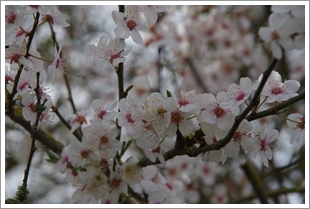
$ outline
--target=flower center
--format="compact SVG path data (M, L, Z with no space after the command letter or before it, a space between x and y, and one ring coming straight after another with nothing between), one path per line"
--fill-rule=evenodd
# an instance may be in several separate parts
M271 94L281 94L283 91L284 90L280 87L274 87L271 92L273 93Z
M137 26L136 22L132 20L130 20L126 22L126 25L129 29L131 31Z
M110 56L110 61L109 59L110 63L112 63L114 59L120 58L120 54L118 53L116 54L114 54Z
M127 122L133 124L135 122L132 118L132 116L129 112L126 116Z
M48 22L52 25L54 24L54 21L52 16L47 14L46 16L45 14L44 20Z
M261 140L261 149L262 151L266 151L267 143L265 140Z
M273 31L271 35L272 39L272 40L277 41L278 41L280 37L277 31Z
M244 99L245 94L242 92L240 92L236 98L236 101L239 101Z
M84 159L89 157L89 151L87 150L82 150L80 153L81 157L84 158Z
M7 19L7 22L10 24L14 24L16 18L16 14L12 13Z
M297 124L297 127L301 129L304 129L305 127L305 117L300 117L302 118L299 118L301 122Z
M163 119L164 118L164 114L167 112L164 108L160 107L159 109L158 107L157 114L158 116Z
M171 121L177 124L179 124L183 119L183 118L180 112L179 111L175 111L171 113Z
M29 106L29 107L32 112L36 112L35 109L35 104L34 103L30 103Z
M17 63L18 61L21 56L20 54L15 54L11 56L10 64L14 63L13 62Z
M104 115L105 117L106 111L105 110L101 110L97 115L98 118L103 119Z
M224 117L226 113L225 110L220 107L219 108L219 104L213 111L215 114L217 118L219 118Z
M186 105L190 103L185 99L180 99L178 102L178 103L180 106L181 107Z
M242 139L242 134L239 132L235 132L233 137L234 141L240 142Z
M24 82L19 86L19 90L22 91L29 83L28 82Z
M115 189L119 187L121 182L121 180L116 178L113 178L111 182L111 187Z
M87 122L84 116L78 115L77 115L76 119L73 121L80 123L82 126L83 123L87 123Z
M107 144L109 140L108 137L104 136L103 135L100 139L100 145L105 144Z

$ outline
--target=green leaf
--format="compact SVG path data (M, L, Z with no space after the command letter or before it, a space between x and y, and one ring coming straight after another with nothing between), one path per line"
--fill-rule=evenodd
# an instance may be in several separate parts
M46 159L46 161L56 164L60 159L58 156L53 153L49 151L46 151L47 155L48 155L49 159Z
M166 90L167 96L168 97L172 97L172 95L170 91L168 90Z

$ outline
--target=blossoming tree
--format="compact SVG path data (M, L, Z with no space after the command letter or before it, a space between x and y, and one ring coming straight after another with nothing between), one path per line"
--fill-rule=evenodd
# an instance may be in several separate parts
M128 203L297 203L304 203L305 179L304 163L305 125L304 87L305 83L305 6L158 6L154 5L116 6L11 6L5 5L5 57L6 175L11 176L10 170L20 163L26 163L23 179L15 189L15 197L6 193L6 203ZM35 175L48 176L53 183L53 194L60 194L60 186L67 186L64 194L51 201L52 197L45 192L40 196L36 187L31 185L38 180L31 177ZM290 193L298 193L297 198L291 198ZM52 187L41 182L40 187Z

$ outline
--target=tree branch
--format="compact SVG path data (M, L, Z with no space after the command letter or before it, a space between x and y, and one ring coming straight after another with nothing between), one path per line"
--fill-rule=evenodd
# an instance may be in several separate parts
M268 204L268 202L266 192L260 177L258 174L258 172L255 167L250 161L247 162L241 166L252 185L256 194L260 200L262 204Z
M61 142L57 141L52 135L44 131L40 128L39 128L36 134L35 138L40 142L57 154L60 155L64 146ZM13 121L19 124L26 130L30 133L32 133L32 128L29 121L27 121L23 118L22 113L22 108L20 107L13 107L12 111L8 112L6 112L6 115Z
M305 92L302 92L297 96L289 99L289 100L282 102L274 107L268 109L258 113L252 114L251 114L245 118L249 121L250 121L254 120L268 116L277 114L279 111L295 103L304 99L305 99Z
M280 188L276 190L268 191L266 192L266 196L271 197L279 196L279 195L291 193L303 193L305 192L305 188L303 187L296 187L292 188ZM228 204L239 204L241 203L250 201L256 198L257 197L256 193L253 193L249 195L236 200L231 200L233 201L228 202Z

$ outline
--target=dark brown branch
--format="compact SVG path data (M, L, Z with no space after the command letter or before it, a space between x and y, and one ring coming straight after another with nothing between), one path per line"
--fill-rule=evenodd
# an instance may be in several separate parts
M304 99L305 99L305 92L303 92L297 96L290 99L286 101L282 102L274 107L268 109L258 113L252 114L251 114L245 118L249 121L250 121L254 120L268 116L277 114L279 111L295 103Z

